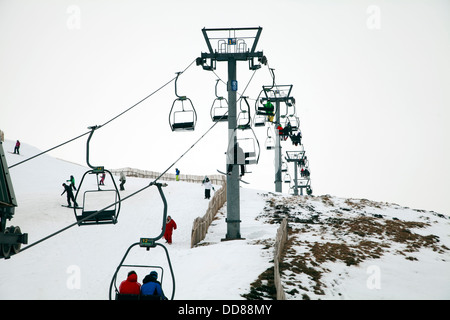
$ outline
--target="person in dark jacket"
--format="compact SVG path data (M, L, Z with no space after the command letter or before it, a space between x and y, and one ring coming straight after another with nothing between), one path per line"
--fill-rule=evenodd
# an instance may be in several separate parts
M139 295L141 290L141 284L137 282L138 277L137 276L136 272L132 270L132 271L129 272L126 280L122 281L119 287L119 293L124 294L134 294Z
M14 154L21 154L19 153L20 145L20 141L18 140L17 139L14 150Z
M69 186L64 183L62 185L64 188L64 190L61 196L65 193L67 194L67 198L68 206L71 207L71 199L74 203L74 206L77 207L79 206L75 200L72 190L71 186Z
M154 295L161 297L161 299L166 300L168 300L167 299L164 294L161 285L161 283L157 281L157 279L158 275L156 271L151 271L150 274L145 277L143 281L143 285L141 287L141 295L151 295L156 296Z

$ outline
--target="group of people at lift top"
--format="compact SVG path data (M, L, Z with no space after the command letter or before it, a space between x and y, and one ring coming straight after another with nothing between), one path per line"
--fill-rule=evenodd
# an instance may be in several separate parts
M128 273L126 280L122 281L119 287L119 293L122 294L138 295L147 296L155 296L160 299L167 300L162 289L161 283L157 279L158 275L156 271L152 271L144 277L142 286L138 281L138 277L135 271L133 270Z

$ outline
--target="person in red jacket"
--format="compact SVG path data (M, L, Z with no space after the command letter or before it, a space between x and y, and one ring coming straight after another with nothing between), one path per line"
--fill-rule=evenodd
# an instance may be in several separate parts
M166 229L164 234L164 238L165 238L167 243L172 244L172 233L174 229L177 229L177 226L174 220L170 218L172 217L170 216L167 217L166 225Z
M135 271L130 271L126 280L122 281L119 287L119 293L124 294L134 294L139 295L140 293L141 288L141 284L137 282L137 275Z

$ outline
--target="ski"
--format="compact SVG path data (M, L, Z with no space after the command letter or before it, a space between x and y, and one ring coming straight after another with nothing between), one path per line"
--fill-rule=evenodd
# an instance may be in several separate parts
M77 207L65 205L61 205L62 207L71 208L80 209L84 209L82 207L76 206Z

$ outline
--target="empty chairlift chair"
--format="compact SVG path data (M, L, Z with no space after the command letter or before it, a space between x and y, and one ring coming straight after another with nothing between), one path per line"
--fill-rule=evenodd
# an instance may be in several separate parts
M268 126L267 131L267 137L265 143L266 150L274 150L275 148L275 141L273 137L273 134L271 134L270 129Z
M89 162L89 144L93 133L98 127L94 126L95 127L90 127L91 131L87 143L87 164L91 169L84 173L76 192L75 199L76 203L79 195L79 194L83 193L83 200L81 208L74 205L74 213L79 226L83 225L104 224L115 224L117 221L121 206L119 189L118 189L113 176L111 172L107 170L102 166L92 166ZM98 180L98 175L108 174L114 188L106 190L101 187ZM89 179L90 183L84 180L89 175L96 175L96 180Z
M228 102L224 97L220 96L217 95L217 85L220 80L216 80L215 93L216 97L214 101L213 102L210 113L211 114L211 118L213 122L224 122L228 121Z
M173 102L170 112L169 117L169 123L172 131L191 131L195 129L197 118L197 114L191 100L185 96L179 96L177 92L177 81L179 76L181 72L178 72L175 82L175 93L177 97Z

